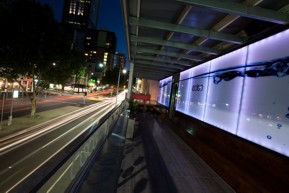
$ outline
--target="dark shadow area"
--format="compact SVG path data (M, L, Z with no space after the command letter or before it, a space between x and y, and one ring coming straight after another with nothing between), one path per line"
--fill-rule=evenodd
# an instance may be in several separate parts
M145 190L146 187L148 183L148 179L144 178L143 178L137 182L134 189L134 193L140 193L144 190Z
M115 193L117 189L118 183L118 179L121 172L121 162L124 157L123 152L124 148L125 138L123 137L115 137L118 136L125 136L126 129L125 124L126 124L126 120L125 116L121 116L118 120L112 132L116 135L110 135L110 136L105 143L101 151L99 156L92 162L90 168L87 173L82 182L79 186L77 190L73 190L73 192L80 192L91 193L96 192ZM129 176L129 171L125 171L128 173ZM135 148L133 146L129 148Z
M134 166L131 166L122 172L124 173L121 175L122 178L126 178L132 174L134 170Z
M145 157L141 156L139 157L135 160L133 165L136 166L144 162L144 158Z
M130 173L131 175L130 176L128 175L124 176L129 178L124 179L123 181L118 184L118 187L120 187L130 180L141 172L148 167L144 166L143 167L139 169L139 170L134 173ZM133 171L134 169L134 167L132 166L130 167L133 167Z
M125 151L124 154L128 154L132 152L133 152L134 148L134 144L131 144L125 147Z
M136 135L140 135L143 141L144 146L145 158L149 175L152 191L154 193L177 193L177 190L172 179L170 175L163 159L160 154L159 150L155 141L156 139L153 138L152 134L154 127L153 125L155 117L149 112L139 112L138 115L140 121L138 130L137 131Z
M142 141L140 140L135 143L135 147L136 147L142 144Z

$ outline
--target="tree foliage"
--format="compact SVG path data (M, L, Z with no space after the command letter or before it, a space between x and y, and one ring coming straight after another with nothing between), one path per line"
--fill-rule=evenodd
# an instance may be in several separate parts
M31 115L35 115L36 105L36 96L40 87L46 88L49 82L58 83L64 85L67 79L73 74L78 74L83 70L85 62L83 55L79 51L71 49L70 37L67 29L62 26L55 20L52 9L47 5L42 5L33 0L16 0L14 1L9 1L9 4L0 3L0 21L3 27L1 29L2 34L0 37L0 77L4 77L11 81L16 81L20 84L21 83L19 78L23 77L32 78L33 88L33 93L30 93L30 97L32 104L32 110ZM39 84L35 84L35 79L41 80Z
M108 84L114 86L116 88L117 86L119 74L120 73L119 88L123 88L123 86L127 86L127 82L129 73L123 74L121 70L121 72L118 71L122 69L120 69L116 67L111 70L107 70L105 75L102 79L102 84Z

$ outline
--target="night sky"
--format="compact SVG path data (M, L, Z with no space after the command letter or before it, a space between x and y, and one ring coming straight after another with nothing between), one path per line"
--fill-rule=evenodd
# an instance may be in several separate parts
M98 25L98 29L106 29L109 31L114 32L116 33L117 41L117 46L116 50L117 52L125 54L127 59L127 67L128 65L128 57L126 44L124 24L122 14L120 2L119 0L100 0L100 9ZM63 5L64 0L38 0L38 2L49 4L53 9L56 20L60 22L62 17L62 13Z
M98 29L106 29L109 31L115 32L117 37L117 52L121 53L126 55L126 66L128 66L128 58L126 42L125 36L125 32L123 18L121 9L120 0L100 0L100 12L98 24Z

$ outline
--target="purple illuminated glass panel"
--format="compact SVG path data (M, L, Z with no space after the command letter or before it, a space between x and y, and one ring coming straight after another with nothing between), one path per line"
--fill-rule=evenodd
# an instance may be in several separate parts
M211 61L211 67L209 85L207 99L207 104L206 108L204 121L218 127L231 133L236 134L237 124L239 114L240 102L242 93L243 81L244 68L246 61L246 53L247 49L246 47L230 53L215 59Z
M244 85L242 105L241 109L239 125L237 135L285 155L289 156L289 118L286 117L289 111L289 74L289 51L288 47L289 43L289 30L277 34L253 44L249 45L248 56L248 60L246 70L246 76Z
M203 64L185 71L180 74L178 97L176 110L184 113L213 125L224 130L261 145L279 153L289 156L289 69L289 30L280 33L225 55ZM199 92L205 90L207 92Z
M190 94L191 93L190 88L191 82L192 80L190 79L191 75L191 69L184 71L180 73L180 79L178 89L177 99L176 104L176 110L182 112L186 114L188 114L188 106L189 102L188 101L188 97Z
M204 115L206 102L206 98L208 89L209 77L206 72L209 72L210 68L210 62L208 62L201 65L191 69L191 77L192 83L190 86L190 93L191 93L188 98L189 102L188 107L189 105L188 113L189 115L198 119L202 120L204 119Z
M159 84L158 100L157 100L159 104L161 104L167 107L169 106L170 97L172 82L172 77L173 76L169 77L160 81Z

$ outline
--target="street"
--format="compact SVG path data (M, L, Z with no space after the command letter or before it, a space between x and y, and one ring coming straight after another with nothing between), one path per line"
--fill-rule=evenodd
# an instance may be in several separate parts
M36 113L67 106L81 106L90 105L103 100L108 97L105 95L109 96L110 90L105 91L90 93L86 96L82 93L71 95L63 95L59 96L55 95L39 95L37 98L37 108ZM11 102L13 102L12 113L12 118L17 117L30 115L31 109L31 103L28 97L20 97L15 99L11 99L11 97L8 98L4 100L4 106L2 106L3 102L3 93L2 93L0 101L1 108L0 111L2 117L2 108L3 110L3 114L2 121L7 120L11 112Z
M47 122L25 129L25 132L19 132L14 134L10 139L9 136L0 138L0 160L1 164L0 169L0 192L12 190L16 186L48 161L60 151L76 139L76 136L87 136L97 128L98 120L105 114L111 111L116 105L114 98L109 98L100 102L93 99L101 97L100 95L90 94L86 99L84 105L83 96L79 95L54 97L41 99L39 101L39 107L44 112L51 112L46 109L53 108L57 108L72 105L81 105L83 106L68 113L65 113ZM21 115L29 105L28 101L24 106L24 101L14 109Z

